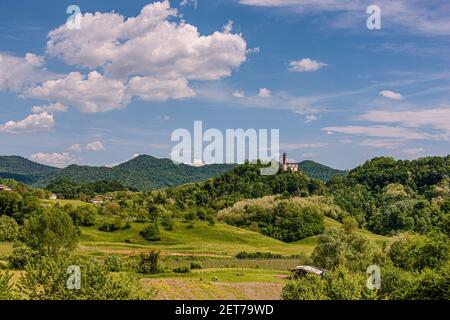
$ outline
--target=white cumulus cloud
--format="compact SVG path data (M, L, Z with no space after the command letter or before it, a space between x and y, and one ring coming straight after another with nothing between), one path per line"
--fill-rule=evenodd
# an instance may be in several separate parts
M290 70L296 72L311 72L316 71L327 65L328 64L318 61L307 58L305 58L297 61L291 61L290 64Z
M85 149L89 151L105 151L106 149L104 145L101 141L96 141L91 143L90 143L86 145Z
M196 27L181 20L177 21L178 15L177 10L170 7L169 0L146 5L138 16L127 18L117 13L84 13L81 19L82 29L73 32L64 25L50 32L48 36L47 51L50 55L59 57L70 65L77 65L89 68L103 68L106 75L121 78L135 76L147 76L167 79L214 80L229 76L234 68L238 68L246 59L247 45L241 34L232 34L229 25L223 32L217 31L209 35L201 35Z
M81 160L67 152L63 153L44 153L40 152L30 156L30 160L43 164L56 167L62 168L80 161Z
M232 97L239 98L245 98L246 96L245 92L242 90L238 90L234 91L232 95L234 96Z
M45 131L49 131L53 129L55 123L53 115L48 113L44 111L40 113L28 115L27 117L22 120L16 121L9 121L0 126L0 132L11 133L30 132Z
M122 81L108 78L95 71L91 71L87 77L78 72L72 72L63 78L45 81L41 86L31 88L27 91L27 95L33 98L54 101L58 101L71 106L75 106L83 112L89 113L104 112L124 108L128 103L127 99L126 88Z
M44 112L50 113L50 114L63 112L67 112L68 108L64 105L60 103L53 103L55 104L37 106L33 106L31 110L32 112L36 114Z
M261 88L259 91L258 97L259 96L261 98L269 98L273 95L272 94L271 90L270 90L266 88Z
M29 53L28 53L23 57L18 57L8 54L2 53L4 54L0 54L0 90L9 90L13 92L19 92L28 86L32 86L41 81L51 78L55 76L49 72L44 68L44 57Z
M398 100L399 101L404 99L404 97L399 93L393 91L385 90L378 93L380 94L380 95L386 98L394 100Z
M150 77L133 77L128 83L128 94L131 96L136 96L145 101L165 101L169 99L179 99L195 97L195 92L188 86L188 82L185 78L181 78L173 80L161 80Z

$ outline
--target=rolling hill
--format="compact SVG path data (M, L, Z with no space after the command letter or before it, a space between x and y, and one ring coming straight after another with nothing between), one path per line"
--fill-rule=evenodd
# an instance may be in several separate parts
M170 159L160 159L146 155L142 155L114 167L104 167L71 165L63 169L51 167L39 164L18 156L0 156L0 178L6 179L10 178L37 187L45 187L52 181L63 178L76 183L92 182L101 180L112 181L118 181L123 185L136 188L140 190L147 190L172 186L201 181L220 175L233 169L236 165L230 164L218 164L196 167L182 164L178 165L173 163ZM309 176L326 181L336 174L342 174L343 172L312 161L302 161L300 165L301 170Z
M0 178L7 179L13 179L17 181L32 185L44 179L57 172L59 169L52 167L36 163L22 157L16 156L0 156Z
M302 171L312 178L318 179L323 181L326 182L332 178L334 176L338 175L342 175L346 173L346 171L343 171L329 167L313 161L309 160L306 160L299 163L299 167L301 171Z

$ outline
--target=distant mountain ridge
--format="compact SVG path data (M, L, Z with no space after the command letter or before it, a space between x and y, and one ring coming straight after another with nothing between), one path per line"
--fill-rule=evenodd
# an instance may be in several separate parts
M160 159L147 155L141 155L114 167L71 165L62 169L39 164L19 156L0 156L0 178L10 178L33 186L44 187L53 181L62 178L77 183L93 182L102 180L111 181L117 181L124 185L142 190L146 190L174 186L193 182L204 181L229 171L234 168L236 164L216 164L197 167L183 164L178 165L173 163L170 159ZM299 164L302 171L311 177L326 181L336 174L340 174L344 172L310 161L304 161Z

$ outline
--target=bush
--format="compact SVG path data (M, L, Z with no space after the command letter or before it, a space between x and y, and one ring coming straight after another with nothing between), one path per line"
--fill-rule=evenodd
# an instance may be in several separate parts
M438 267L450 259L450 243L446 235L438 233L427 236L416 235L411 233L406 233L398 237L397 241L392 244L388 254L395 266L402 268L409 271L421 270L427 267L432 268Z
M97 212L95 208L91 206L80 206L68 212L73 221L75 225L80 226L84 226L89 227L95 225L96 215L97 217Z
M274 254L269 252L267 253L259 252L249 253L244 251L237 254L236 257L238 259L281 259L283 255L279 254Z
M329 269L333 269L341 265L346 267L353 271L364 271L373 263L375 256L375 249L372 243L364 237L356 233L348 233L341 229L331 228L326 230L323 234L318 237L318 242L313 252L312 257L314 264L320 268Z
M0 272L0 300L14 300L18 298L16 292L13 287L12 288L11 281L12 275L8 273Z
M156 223L152 223L139 233L145 240L150 241L159 241L161 238L159 229L157 224Z
M74 248L77 242L79 234L79 230L74 226L72 220L68 214L57 208L46 209L42 214L36 216L32 216L28 219L25 222L23 230L23 240L32 249L47 253L57 253L62 250L70 250Z
M116 217L116 218L111 221L111 220L104 221L99 227L98 229L101 231L108 232L113 232L117 231L131 228L131 223L128 221L120 217Z
M36 254L36 252L27 246L22 243L18 242L13 245L13 247L11 255L7 258L10 268L19 270L23 270L28 263L33 259Z
M7 216L0 216L0 242L9 242L16 241L18 237L19 233L19 227L15 219Z
M191 262L190 267L191 270L200 269L202 269L202 264L199 262Z
M161 271L159 267L159 257L160 253L156 251L151 251L150 253L146 254L141 254L138 261L137 266L137 271L138 273L147 274L156 274L160 272Z
M174 224L173 220L170 215L164 215L161 220L161 225L163 226L164 230L168 231L172 231L173 230Z
M120 258L115 255L109 255L105 257L104 264L106 268L109 272L120 272L122 269L122 264Z
M190 272L190 268L187 266L180 266L182 267L177 267L172 270L174 273L178 273L183 274L188 273Z

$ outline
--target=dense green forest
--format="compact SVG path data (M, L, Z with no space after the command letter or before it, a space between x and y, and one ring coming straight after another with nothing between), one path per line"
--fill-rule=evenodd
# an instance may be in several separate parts
M310 160L306 160L299 163L299 167L302 172L306 173L309 177L320 180L326 182L335 176L341 176L346 174L346 171L335 169L315 162Z

